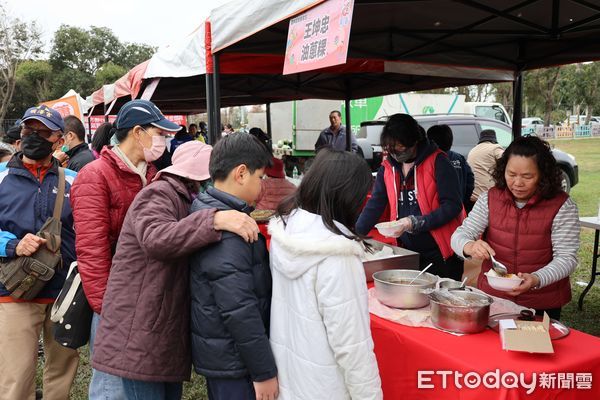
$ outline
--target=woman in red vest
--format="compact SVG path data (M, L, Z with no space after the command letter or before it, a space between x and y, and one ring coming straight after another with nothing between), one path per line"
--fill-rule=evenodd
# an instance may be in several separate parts
M530 136L519 138L512 142L498 161L493 176L496 186L480 196L472 211L452 237L452 246L457 254L484 260L478 280L479 288L492 295L509 299L520 305L535 309L539 316L545 311L553 318L559 319L562 306L571 301L571 289L569 279L577 264L577 252L580 244L579 235L580 230L578 209L572 199L563 191L561 186L562 174L552 154L550 144L536 137ZM484 274L491 268L490 254L507 267L509 273L517 274L524 280L515 290L508 292L496 291L490 287Z
M461 223L464 214L458 178L456 173L446 154L426 138L425 132L411 116L404 114L395 114L388 119L381 134L381 145L388 154L379 170L372 193L356 224L356 229L359 234L366 235L379 220L385 209L389 208L391 221L399 220L399 227L395 233L399 245L420 253L420 269L432 263L431 273L461 281L463 272L463 260L454 255L450 242L451 235Z

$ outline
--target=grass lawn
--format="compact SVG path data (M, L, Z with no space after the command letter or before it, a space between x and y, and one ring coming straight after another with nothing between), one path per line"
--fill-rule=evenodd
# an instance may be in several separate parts
M600 336L600 289L598 279L585 297L583 311L579 311L577 307L578 299L585 286L581 286L578 282L589 282L590 278L594 239L594 230L582 228L581 235L581 245L579 253L579 264L571 279L571 283L573 294L573 301L563 308L563 313L561 320L568 326L596 336ZM574 140L553 140L552 145L575 156L579 167L579 183L571 190L571 195L578 205L581 216L598 216L598 203L600 199L600 139L578 139Z
M593 248L593 231L589 229L582 229L581 240L581 247L579 253L579 265L571 278L573 293L573 300L563 310L562 321L568 326L596 336L600 336L600 302L600 290L598 281L586 295L583 312L577 309L577 301L584 288L577 282L588 282L590 278L591 264ZM571 195L578 204L581 216L596 216L598 212L598 203L600 199L600 139L579 139L575 140L556 140L552 142L556 147L575 156L579 166L579 183L572 190ZM71 398L75 400L87 399L87 391L91 374L91 369L88 358L89 351L86 346L81 352L81 359L77 377L73 386ZM191 382L184 384L184 400L203 400L207 399L205 384L201 377L194 375ZM41 387L41 368L38 368L38 387Z

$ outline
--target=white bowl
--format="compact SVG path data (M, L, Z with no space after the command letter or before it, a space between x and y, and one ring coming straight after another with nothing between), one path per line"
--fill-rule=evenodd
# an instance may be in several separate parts
M500 291L511 291L519 286L523 280L523 279L513 274L509 277L503 277L499 276L495 271L491 270L485 273L489 284L493 289Z
M385 222L381 222L375 225L375 226L381 235L388 237L396 238L400 236L399 235L395 235L394 233L400 225L399 220L395 221Z

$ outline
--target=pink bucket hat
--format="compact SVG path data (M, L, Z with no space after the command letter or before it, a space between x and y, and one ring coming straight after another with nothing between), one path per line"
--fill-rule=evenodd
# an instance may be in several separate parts
M203 143L199 141L194 140L181 144L175 151L172 158L172 165L159 171L153 180L159 179L162 173L168 173L192 180L197 181L202 181L210 178L209 169L209 163L212 150L212 146Z

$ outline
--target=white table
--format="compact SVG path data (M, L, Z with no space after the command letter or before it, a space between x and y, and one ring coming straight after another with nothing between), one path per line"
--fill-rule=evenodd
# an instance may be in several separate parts
M580 222L582 227L590 228L595 230L595 235L593 251L592 265L591 278L588 284L584 290L581 294L579 298L578 305L579 310L582 310L584 297L591 288L595 282L596 276L600 275L597 271L597 263L599 256L600 221L598 217L580 217Z

